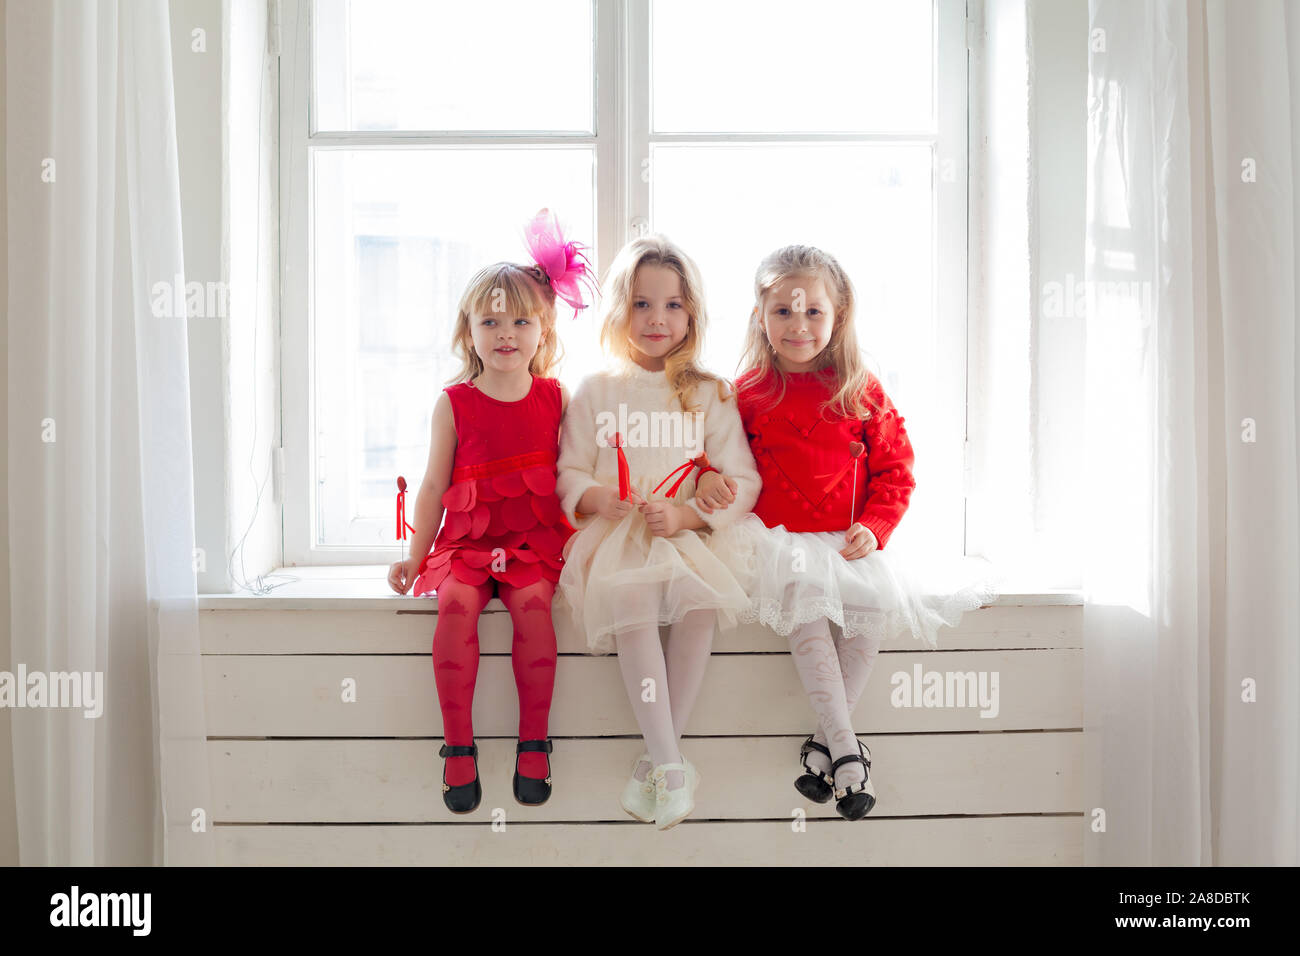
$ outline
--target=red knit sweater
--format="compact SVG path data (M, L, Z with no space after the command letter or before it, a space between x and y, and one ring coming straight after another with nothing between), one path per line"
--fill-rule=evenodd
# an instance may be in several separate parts
M763 484L753 511L770 528L782 524L790 532L845 531L850 525L850 507L856 501L854 520L872 531L882 550L907 509L915 481L911 472L915 456L903 422L877 378L871 376L866 392L883 411L862 420L837 416L829 407L818 418L818 406L831 397L834 371L828 368L818 372L786 373L786 392L778 406L773 403L781 385L775 371L761 381L756 370L745 373L736 381L739 410ZM851 442L863 442L866 453L857 461L857 489L854 495Z

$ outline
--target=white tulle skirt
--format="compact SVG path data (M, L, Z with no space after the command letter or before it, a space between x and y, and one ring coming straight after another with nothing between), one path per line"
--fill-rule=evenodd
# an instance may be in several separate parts
M752 512L710 535L709 549L731 569L751 600L740 612L741 622L758 621L785 637L802 625L824 617L838 626L846 640L861 636L882 641L905 635L935 648L941 626L956 627L964 613L995 601L998 595L999 576L987 561L970 558L940 560L911 554L894 546L898 537L891 538L888 547L849 561L838 554L845 546L845 532L789 532L782 524L770 529Z
M558 633L568 629L585 637L590 652L604 655L616 650L615 634L626 629L675 624L693 609L714 609L719 629L733 629L739 622L739 614L749 606L749 598L732 571L695 530L683 530L668 538L653 536L638 510L615 522L599 516L571 538L558 584L553 612Z

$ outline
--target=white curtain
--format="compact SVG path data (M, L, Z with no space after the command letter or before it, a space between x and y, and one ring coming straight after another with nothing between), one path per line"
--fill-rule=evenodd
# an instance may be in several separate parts
M185 309L176 310L174 293L184 274L168 10L166 0L8 0L6 20L9 382L9 486L12 653L9 671L103 673L103 715L87 719L81 710L17 708L12 713L20 862L26 865L111 865L213 862L212 847L210 816L193 566L193 501Z
M1276 1L1092 0L1090 10L1087 274L1091 296L1087 347L1086 511L1085 730L1088 743L1085 861L1111 865L1294 865L1299 863L1297 765L1300 723L1300 487L1297 483L1297 267L1300 250L1300 5Z

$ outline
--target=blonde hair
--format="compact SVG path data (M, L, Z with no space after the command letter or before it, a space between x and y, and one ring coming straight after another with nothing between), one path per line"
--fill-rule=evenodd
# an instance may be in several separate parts
M776 250L764 258L756 271L754 288L755 302L739 366L746 373L755 370L758 374L754 381L766 381L774 371L780 391L773 391L773 406L783 399L788 378L775 362L776 353L762 327L762 318L765 296L780 282L793 277L820 278L832 298L834 313L832 331L828 344L817 357L817 364L813 370L832 376L832 396L819 408L819 414L828 407L841 417L863 419L883 410L867 391L875 375L868 368L857 339L854 320L856 299L852 282L833 255L811 246L791 245Z
M470 327L473 316L497 313L513 316L536 316L541 324L541 335L537 349L529 364L529 370L533 375L546 378L553 377L562 353L556 329L556 294L538 266L523 266L508 262L499 262L480 270L470 281L460 299L452 336L452 349L461 362L461 371L447 384L454 384L471 380L483 372L485 364L474 349Z
M689 317L686 338L665 356L665 372L674 396L685 413L698 410L687 405L687 396L693 393L696 385L703 382L716 382L719 400L725 402L732 394L726 380L700 367L698 361L707 321L701 277L697 266L682 250L664 236L656 234L631 240L616 256L606 276L602 291L600 341L604 352L634 366L633 345L628 335L635 278L638 269L644 265L657 265L673 270L681 280L683 307Z

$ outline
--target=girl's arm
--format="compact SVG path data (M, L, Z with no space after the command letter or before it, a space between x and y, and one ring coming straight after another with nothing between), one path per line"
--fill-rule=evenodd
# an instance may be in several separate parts
M900 415L874 375L868 392L881 409L865 422L865 440L868 450L866 462L868 474L865 500L855 521L871 531L882 550L907 509L915 482L913 475L914 452Z
M693 496L685 505L696 513L705 524L712 528L724 527L752 509L757 500L761 483L740 415L734 389L726 402L718 399L712 385L708 383L700 389L709 395L705 420L705 450L711 465L736 484L734 500L723 508L715 508L706 513Z
M559 430L557 434L557 449L561 447L562 442L566 416L570 401L570 396L568 391L564 384L560 382L559 389L561 400L561 412ZM558 472L558 461L557 463L557 474Z
M592 522L596 508L590 507L579 514L579 505L587 490L601 486L594 477L598 450L595 438L595 416L591 406L591 379L587 378L581 383L572 398L566 402L560 433L560 452L557 464L557 493L566 518L575 529L581 529Z
M390 569L390 584L397 583L400 587L399 593L406 593L414 582L423 559L428 555L442 521L443 513L442 497L450 485L457 444L454 417L449 399L445 391L439 397L433 410L429 456L424 477L417 492L412 523L415 530L411 533L409 558L405 570Z

